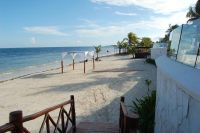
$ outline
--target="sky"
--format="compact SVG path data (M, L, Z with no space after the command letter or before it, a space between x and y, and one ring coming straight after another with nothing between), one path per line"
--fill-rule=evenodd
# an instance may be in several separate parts
M193 6L197 0L125 0L0 0L0 48L36 47L55 47L78 46L110 45L116 44L117 41L126 37L128 32L134 32L140 37L150 37L155 41L164 36L166 30L169 26L169 24L181 24L186 23L187 19L186 16L189 6Z

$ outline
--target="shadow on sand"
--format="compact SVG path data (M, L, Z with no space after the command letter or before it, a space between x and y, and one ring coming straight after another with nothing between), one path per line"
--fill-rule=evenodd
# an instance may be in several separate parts
M55 73L47 73L49 74L45 73L42 73L28 76L20 78L23 79L32 79L30 78L37 79L43 79L48 78L55 75L62 74L57 72Z
M83 90L87 88L92 88L98 85L106 85L111 89L116 90L114 91L124 92L123 95L126 99L126 105L130 105L132 100L136 99L134 98L139 98L147 94L147 87L145 83L146 78L147 79L151 79L153 81L152 88L155 88L156 82L155 84L156 75L156 69L154 66L147 64L146 65L143 60L141 60L135 59L128 64L123 68L121 69L129 69L133 67L136 70L141 70L139 71L132 71L128 72L124 71L118 72L118 76L116 77L104 77L103 75L103 71L101 75L93 76L93 73L88 73L88 74L92 80L92 81L83 82L75 83L67 83L63 85L52 86L48 86L49 89L47 90L38 91L38 92L27 95L25 96L31 96L40 95L44 93L61 93L70 92L71 95L74 92ZM109 122L113 122L117 124L118 124L119 114L119 103L120 97L117 97L111 101L108 101L105 97L105 106L89 113L91 115L77 116L77 121L90 121ZM57 73L53 73L51 74L42 74L34 75L27 78L47 78L54 75L59 74ZM128 82L138 82L128 91L124 91L124 85ZM125 60L131 60L126 58L122 58ZM141 66L141 63L144 63L144 65ZM74 98L78 99L78 96Z

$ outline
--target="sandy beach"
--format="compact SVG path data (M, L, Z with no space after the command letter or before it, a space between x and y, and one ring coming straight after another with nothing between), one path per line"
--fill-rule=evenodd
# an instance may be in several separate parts
M42 73L0 83L0 125L8 122L9 112L17 110L23 110L23 115L25 116L36 112L46 108L60 103L69 100L71 94L75 96L75 103L76 109L77 121L90 121L113 122L118 123L119 109L119 102L120 96L125 96L127 105L130 105L132 100L139 97L144 96L147 92L147 88L145 82L146 79L149 79L153 81L152 88L155 88L156 74L156 67L150 64L146 64L144 59L131 59L130 60L131 56L112 56L108 57L102 57L101 60L103 60L95 63L96 67L93 72L92 65L92 61L88 61L86 64L86 74L83 73L83 63L75 64L75 70L73 71L71 66L67 66L64 70L64 74L60 74L60 70L55 70ZM35 130L42 124L36 121L24 124L33 131L37 131ZM42 118L37 120L41 122Z

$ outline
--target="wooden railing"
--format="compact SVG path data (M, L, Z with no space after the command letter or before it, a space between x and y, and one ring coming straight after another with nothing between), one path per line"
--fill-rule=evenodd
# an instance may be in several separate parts
M75 107L74 96L72 95L70 100L52 107L43 110L34 114L23 117L22 111L15 111L10 113L9 119L9 123L6 124L2 126L0 126L0 133L10 132L13 133L30 133L30 131L22 125L26 122L28 122L34 120L42 116L44 116L44 118L41 124L39 131L39 133L43 132L45 125L46 125L46 133L55 132L65 133L69 131L70 133L75 132L76 132L76 120ZM120 106L120 108L119 129L120 133L124 133L137 132L138 128L138 123L139 117L137 114L129 113L128 112L124 103L124 97L121 97ZM56 123L50 115L50 112L56 110L59 109L59 113ZM68 112L65 110L64 106L65 106L70 104L70 108ZM71 122L71 126L72 127L68 128L69 124L70 121ZM50 128L50 124L54 126L51 126Z
M119 124L120 133L124 133L137 132L138 128L139 130L139 124L138 126L139 120L139 116L136 114L132 113L128 113L127 109L124 103L125 99L124 97L121 97L120 107L120 111Z
M0 133L10 132L13 133L29 133L30 131L23 126L23 123L30 121L31 121L42 116L44 116L43 122L41 124L39 132L40 133L43 131L43 130L46 123L46 132L49 133L50 133L50 122L51 122L54 128L53 131L55 133L55 132L66 133L69 129L68 127L70 121L72 126L70 129L71 130L76 131L76 120L75 107L74 96L72 95L70 100L57 105L43 110L34 114L23 117L22 111L15 111L10 113L9 118L9 123L6 124L2 126L0 126ZM60 109L58 117L56 123L50 115L50 111L51 112L58 109ZM70 105L70 108L68 112L65 110L64 106L67 106L65 105ZM61 125L61 128L58 126ZM61 120L61 124L60 122Z

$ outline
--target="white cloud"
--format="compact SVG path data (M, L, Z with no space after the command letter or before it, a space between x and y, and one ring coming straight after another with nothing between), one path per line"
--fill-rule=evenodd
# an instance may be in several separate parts
M133 23L132 21L126 22L120 22L109 25L99 25L95 23L96 26L91 27L90 24L86 25L82 27L77 28L76 32L75 32L79 37L84 38L88 38L84 40L94 40L98 39L105 42L105 43L109 41L114 43L118 40L124 38L122 37L126 37L128 32L135 32L138 36L142 37L143 36L148 36L152 38L155 42L158 38L163 37L164 37L165 32L170 24L180 24L178 25L185 23L187 20L185 16L186 13L184 12L179 12L177 13L172 14L174 15L170 15L159 17L152 17L148 20L138 21Z
M33 44L33 45L37 44L36 38L35 37L31 37L30 40L31 44Z
M76 32L81 36L94 36L92 37L97 36L99 37L102 36L100 37L105 36L112 36L121 32L122 32L123 28L121 28L117 26L104 26L106 27L102 26L99 26L95 28L85 28L77 29Z
M136 16L138 14L134 13L127 13L116 11L115 13L116 15L129 16Z
M98 24L97 26L96 21L87 19L80 19L83 23L83 25L79 25L78 27L85 27L84 23L85 25L86 23L87 27L98 27Z
M102 3L110 5L121 6L131 6L133 5L153 10L155 13L170 14L176 12L188 9L189 6L195 4L196 2L196 0L91 0L92 2L97 3Z
M59 30L59 28L55 26L33 26L29 27L24 27L24 29L25 31L39 34L52 35L63 36L67 36L68 34Z

